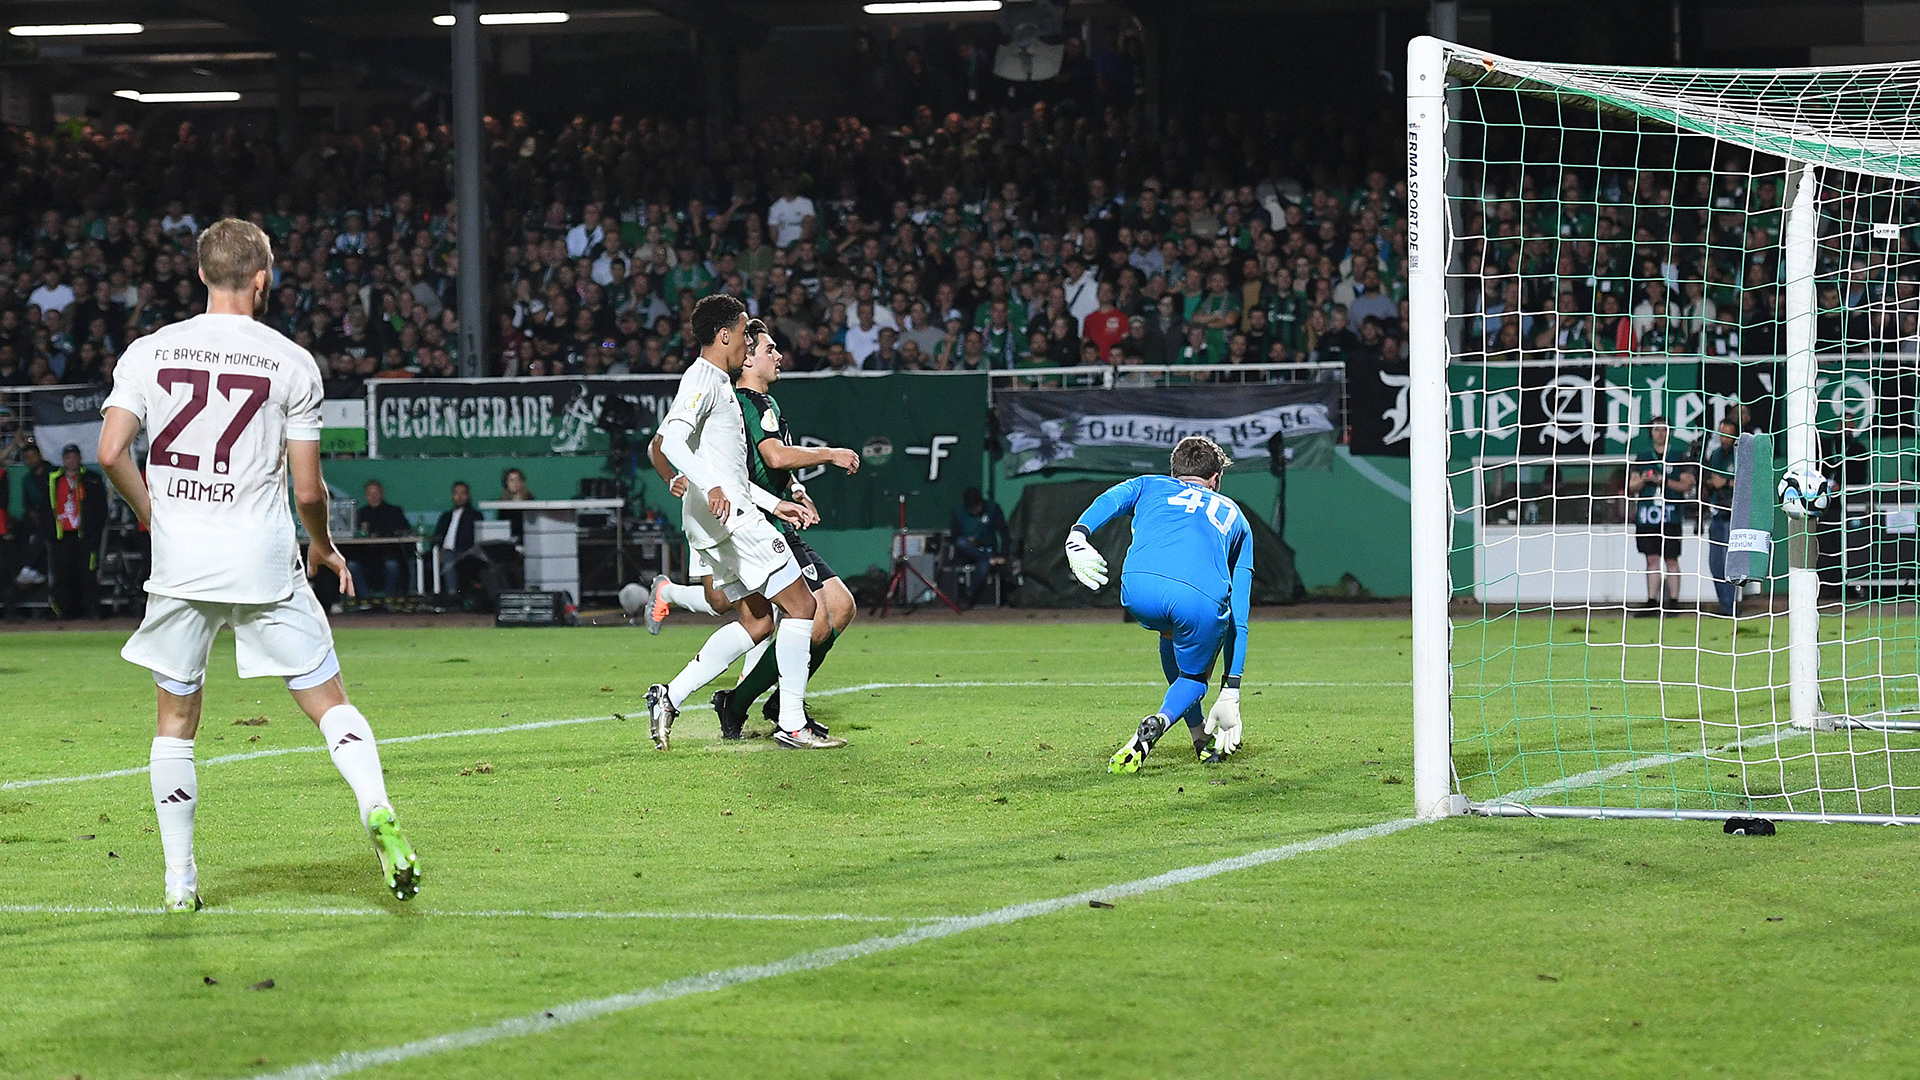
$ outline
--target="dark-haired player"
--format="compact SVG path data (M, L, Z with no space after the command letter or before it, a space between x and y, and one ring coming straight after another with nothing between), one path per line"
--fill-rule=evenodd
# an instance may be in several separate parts
M815 510L804 486L793 475L793 470L834 464L853 474L860 466L859 454L847 448L798 446L769 391L778 378L784 359L764 322L754 318L746 323L747 355L735 382L735 393L743 409L751 481L763 491L788 493L792 500ZM781 524L805 580L826 612L815 621L809 673L816 671L830 648L854 618L856 603L841 577L792 528ZM734 689L716 691L713 700L724 739L740 739L750 705L775 684L778 671L765 641L747 655L739 683ZM648 630L657 630L675 604L703 614L724 615L732 605L713 588L711 572L695 551L690 553L689 575L701 583L677 587L664 574L656 579L646 603L651 605L646 618ZM667 463L656 438L651 449L652 463L675 497L684 496L688 482ZM765 714L770 721L777 719L778 691L768 698ZM809 718L808 725L824 736L828 729Z
M700 355L683 376L673 405L660 426L660 451L690 485L683 499L682 525L691 545L712 570L713 586L739 608L739 621L719 627L671 683L652 685L648 691L651 737L656 749L668 749L671 726L685 700L772 634L781 693L776 742L793 749L823 749L845 744L806 727L804 705L816 604L787 541L758 508L798 527L813 524L818 517L803 505L778 498L750 482L744 416L731 379L744 363L747 347L745 306L736 297L719 293L699 300L689 321ZM775 630L773 605L777 603L786 616Z

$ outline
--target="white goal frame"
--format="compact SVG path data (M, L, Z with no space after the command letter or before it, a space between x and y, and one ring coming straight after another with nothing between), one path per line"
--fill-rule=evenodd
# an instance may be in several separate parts
M1408 192L1406 210L1410 312L1409 384L1414 792L1417 816L1428 818L1469 813L1536 816L1727 818L1739 812L1678 809L1526 806L1502 801L1476 805L1459 791L1453 760L1451 578L1449 564L1456 524L1450 478L1448 274L1456 229L1448 187L1449 138L1446 91L1450 66L1499 67L1526 83L1578 97L1629 69L1529 64L1422 35L1408 43L1407 118ZM1690 108L1691 130L1760 152L1788 156L1782 240L1785 345L1785 450L1788 463L1811 463L1817 458L1815 304L1818 213L1816 164L1785 153L1781 146L1816 133L1730 124L1687 95L1686 72L1647 69L1649 80L1662 82L1646 99L1673 114ZM1820 704L1819 581L1808 527L1797 523L1788 537L1788 715L1794 727L1818 730L1866 726L1860 721L1824 714ZM1766 812L1767 818L1920 823L1920 817L1837 813ZM1826 163L1857 172L1881 174L1856 160ZM1782 75L1813 75L1806 69Z

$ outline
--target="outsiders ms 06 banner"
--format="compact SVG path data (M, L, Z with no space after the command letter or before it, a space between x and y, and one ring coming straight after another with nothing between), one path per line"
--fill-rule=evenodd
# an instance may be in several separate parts
M1070 391L1048 390L1008 394L1001 397L997 412L1010 451L1001 461L1008 476L1061 468L1133 475L1166 471L1171 448L1186 435L1207 435L1220 444L1234 460L1236 470L1265 470L1277 435L1292 468L1329 468L1340 423L1340 382L1317 382Z

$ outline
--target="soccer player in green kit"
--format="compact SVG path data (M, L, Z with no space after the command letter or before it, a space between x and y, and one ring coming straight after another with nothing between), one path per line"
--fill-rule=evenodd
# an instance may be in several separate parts
M846 448L799 446L769 391L779 375L783 358L765 323L755 318L746 324L747 356L735 383L745 422L750 477L755 485L774 494L783 494L818 514L805 488L792 474L799 469L831 465L856 473L861 462L858 453ZM815 619L811 667L815 671L854 616L857 604L842 578L789 526L779 522L804 578L827 617ZM746 655L741 681L734 689L716 691L712 700L725 739L740 739L751 704L775 684L778 671L770 651L761 646ZM676 594L694 590L691 586L675 586L664 575L654 581L647 619L650 630L666 618ZM652 456L656 469L678 495L685 479L677 476L655 446ZM727 609L724 598L707 586L704 606L682 605L694 610L723 615ZM770 716L777 715L777 689L763 709ZM809 718L809 725L825 736L826 728ZM689 576L699 577L704 567L690 566Z

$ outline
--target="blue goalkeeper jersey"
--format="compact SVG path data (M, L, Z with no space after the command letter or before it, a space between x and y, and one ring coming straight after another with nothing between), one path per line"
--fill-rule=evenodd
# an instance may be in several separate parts
M1228 672L1239 676L1244 662L1253 562L1251 530L1234 500L1198 484L1163 475L1143 475L1113 486L1097 498L1075 524L1093 532L1120 515L1132 513L1132 538L1122 571L1123 583L1137 575L1149 575L1182 583L1216 604L1222 614L1230 613L1236 634Z

